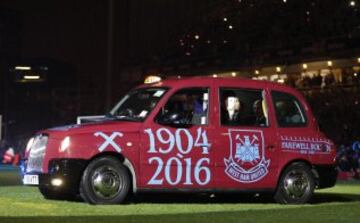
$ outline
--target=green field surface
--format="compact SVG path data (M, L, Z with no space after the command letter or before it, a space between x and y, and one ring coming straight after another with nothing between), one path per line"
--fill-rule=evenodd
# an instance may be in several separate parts
M96 222L110 223L115 222L204 222L208 223L217 222L285 222L290 223L295 222L314 222L318 223L341 222L360 222L360 182L355 181L338 183L334 188L317 191L310 204L302 205L280 205L267 198L246 196L239 194L212 197L201 195L183 195L179 196L169 195L144 195L133 199L129 204L121 205L91 205L77 201L53 201L43 199L36 187L10 186L19 182L19 178L10 172L0 172L0 222L62 222L79 222L83 223Z

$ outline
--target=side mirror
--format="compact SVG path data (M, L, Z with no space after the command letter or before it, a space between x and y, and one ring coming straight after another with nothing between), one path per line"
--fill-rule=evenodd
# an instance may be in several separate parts
M174 111L167 114L161 115L157 118L157 123L164 125L170 126L176 128L188 128L192 126L191 122L190 121L184 114L184 113Z

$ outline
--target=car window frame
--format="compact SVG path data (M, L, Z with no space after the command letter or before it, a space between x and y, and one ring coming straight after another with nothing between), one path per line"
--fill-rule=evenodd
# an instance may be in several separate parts
M301 100L293 94L289 92L277 90L272 89L269 93L270 93L270 97L272 101L272 104L274 112L274 117L278 127L281 128L305 128L309 127L309 120L308 115L306 112L305 107ZM297 104L295 104L296 108L300 110L301 114L304 118L305 122L300 125L296 124L292 124L284 126L282 125L280 125L277 115L277 113L275 101L273 95L273 93L276 93L285 94L289 96L293 99L294 99Z
M154 114L153 121L152 119L153 123L158 123L157 120L157 118L159 114L173 96L179 92L183 90L190 89L207 89L208 91L208 99L207 118L207 123L198 125L192 124L192 126L205 127L207 127L211 125L211 113L210 115L211 107L211 97L211 86L188 86L190 87L186 87L177 89L170 95L166 98L162 98L166 101L159 107L158 113ZM171 92L172 91L168 91L169 95Z
M244 87L228 86L218 86L218 103L219 109L218 122L220 127L225 128L233 127L237 128L241 128L245 127L250 128L271 128L271 113L270 106L271 102L269 102L269 98L267 97L268 93L266 87L262 88L248 88ZM253 91L257 91L261 92L262 100L265 100L265 105L267 109L267 125L265 126L245 125L224 125L221 120L221 108L222 104L221 99L221 90L224 90L222 89L231 90L238 90Z
M158 89L165 90L165 92L160 96L159 100L153 110L149 111L149 112L144 119L133 121L136 122L141 123L145 123L149 118L157 107L158 107L161 102L169 92L170 92L171 88L166 86L151 86L147 87L141 86L143 87L138 87L131 89L128 91L126 93L116 104L114 107L112 107L109 113L116 109L114 108L117 107L117 110L120 105L120 102L127 96L128 96L130 92L135 91L147 89Z

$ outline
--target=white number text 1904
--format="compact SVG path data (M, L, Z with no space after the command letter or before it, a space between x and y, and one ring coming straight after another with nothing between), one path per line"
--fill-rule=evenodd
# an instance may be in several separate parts
M177 129L174 134L168 128L160 128L154 133L152 129L147 129L143 131L149 136L149 145L148 154L152 154L156 155L148 158L148 164L156 166L154 173L148 183L150 185L162 185L165 181L171 186L180 184L187 185L193 185L193 181L199 185L205 185L209 183L211 179L211 172L209 167L210 163L210 159L208 158L210 145L207 136L206 131L199 127L196 132L195 140L189 130L183 128ZM206 157L202 157L198 160L194 160L190 155L194 148L202 148L201 154ZM175 156L168 157L164 162L164 159L158 155L164 155L169 154L173 151Z

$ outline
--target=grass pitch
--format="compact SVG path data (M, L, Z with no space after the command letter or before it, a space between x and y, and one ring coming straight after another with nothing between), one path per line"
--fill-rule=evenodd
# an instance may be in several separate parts
M9 186L19 181L19 177L10 172L0 172L0 222L19 222L23 223L30 222L79 222L83 223L94 222L110 223L115 222L202 222L210 223L215 222L287 222L314 222L318 223L343 222L360 222L360 182L339 183L335 188L317 191L310 204L302 205L281 205L273 203L269 199L257 198L242 198L243 195L234 195L211 198L203 195L183 195L169 198L168 195L148 195L139 197L129 204L125 205L113 205L109 206L99 205L95 206L80 202L58 201L44 200L36 187Z

